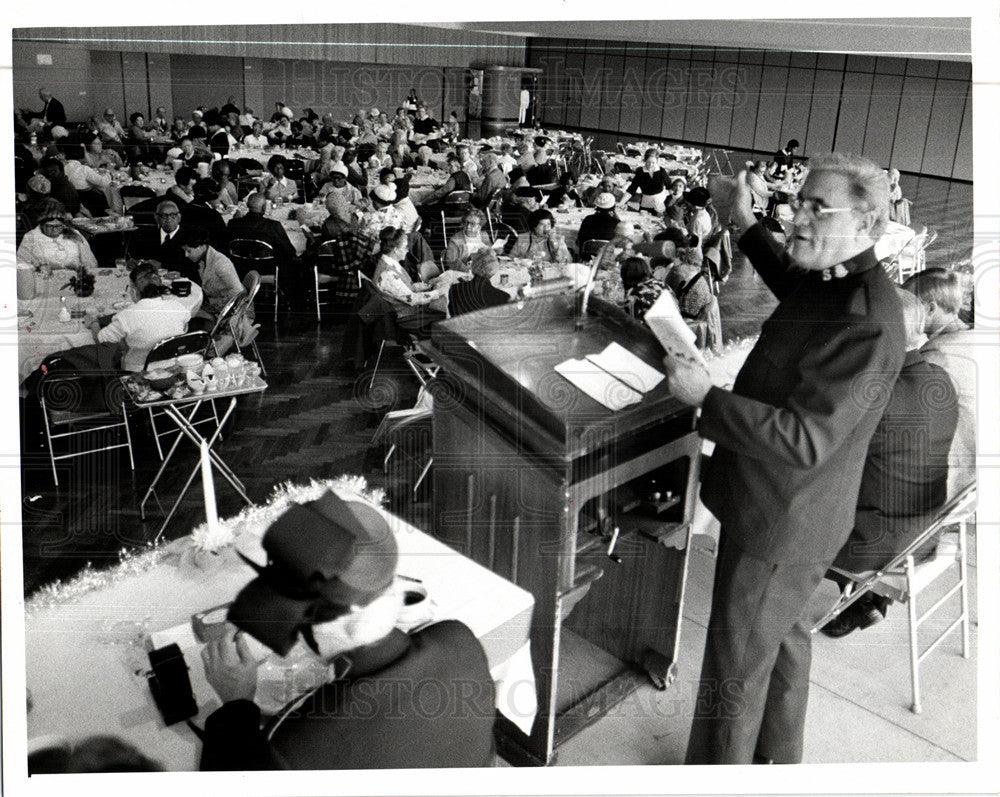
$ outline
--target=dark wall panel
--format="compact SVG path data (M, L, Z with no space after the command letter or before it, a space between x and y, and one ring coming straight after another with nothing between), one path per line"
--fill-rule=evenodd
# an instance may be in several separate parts
M621 94L621 105L620 120L618 130L624 133L638 135L640 130L640 121L644 104L651 99L647 91L645 76L645 55L635 54L631 46L624 60Z
M686 51L681 57L675 57L673 51L667 67L664 94L664 107L660 130L653 134L656 137L671 139L682 139L684 135L684 121L688 106L688 92L690 69L690 59Z
M726 147L729 143L734 103L736 101L738 85L738 65L733 62L721 62L717 60L714 67L710 92L710 101L705 138L706 143Z
M114 109L120 120L124 117L125 100L124 96L121 63L121 54L116 52L98 52L91 52L91 76L92 86L91 95L95 104L92 113L99 118L106 106Z
M893 145L900 103L903 80L902 76L895 74L878 74L873 87L868 112L864 143L862 154L880 164L890 166Z
M579 126L581 117L583 68L584 68L585 56L580 43L570 45L566 53L566 99L565 124L569 126Z
M782 146L789 140L794 138L803 143L808 128L813 92L815 70L793 66L789 68L780 140Z
M955 162L952 177L956 179L972 180L973 176L972 125L972 98L970 89L965 106L962 121L962 125L957 145Z
M581 93L580 126L591 128L600 128L600 115L604 100L603 92L604 88L604 43L594 43L588 42L586 48L581 85Z
M935 79L927 77L907 75L904 81L892 157L893 166L903 171L920 171L926 141L931 108L934 95Z
M737 90L737 100L733 111L730 141L732 147L744 149L753 149L762 68L760 64L750 63L741 59L739 66L739 73L740 83Z
M200 55L184 55L170 57L170 66L172 85L172 99L175 115L189 118L192 110L199 106L212 107L221 107L236 87L243 89L243 63L241 58L235 57ZM278 99L291 105L294 110L300 110L302 106L296 106L294 93L286 93L287 89L283 89L280 96L264 97L270 107L257 109L259 114L269 117L273 110L273 102Z
M863 150L867 118L872 90L873 74L849 71L845 73L838 117L835 149L839 151L860 154Z
M669 61L664 58L651 56L646 58L645 79L645 99L640 116L640 124L638 133L643 136L656 137L660 136L661 122L667 101L667 73ZM676 109L670 109L670 113L676 113Z
M693 60L690 68L687 103L684 123L683 140L702 142L707 141L706 135L714 85L713 80L713 67L711 61L703 61ZM697 55L705 55L705 51L700 51Z
M937 79L928 128L928 133L920 171L925 174L937 175L951 177L955 157L957 140L960 134L968 84L962 81Z
M122 52L122 60L123 84L125 105L123 116L121 120L122 124L127 127L127 117L136 112L141 113L146 120L151 119L151 110L149 106L149 82L147 70L145 53Z
M605 53L603 79L603 94L598 123L598 128L615 130L620 129L620 119L622 115L622 101L623 79L625 58L619 47L613 52L609 47L609 51Z
M803 144L802 155L807 156L828 153L833 149L834 138L843 72L820 69L816 71L808 128L805 138L798 138Z
M773 152L780 148L780 139L788 70L785 66L773 66L765 63L763 68L754 141L754 149Z

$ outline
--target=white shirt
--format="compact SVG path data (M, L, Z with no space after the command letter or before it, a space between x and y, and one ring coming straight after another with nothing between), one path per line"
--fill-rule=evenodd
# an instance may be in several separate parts
M96 169L77 160L67 160L64 167L66 176L76 190L95 190L102 191L108 187L112 181L110 174L102 173Z
M118 312L109 325L98 332L98 341L105 343L114 343L124 340L128 349L122 358L122 369L138 373L144 369L147 356L154 346L165 339L185 332L191 315L190 309L175 296L166 295L156 298L142 299L135 304Z
M266 136L262 133L261 135L256 135L252 133L245 135L241 145L252 148L263 148L269 145L269 142Z
M395 203L393 207L398 211L403 220L402 225L402 229L408 233L413 232L420 218L418 212L408 195Z
M45 235L39 228L27 231L16 253L17 262L29 263L39 266L47 265L53 268L69 268L73 269L83 267L93 270L97 267L96 260L86 240L77 232L68 228L65 233L55 238Z

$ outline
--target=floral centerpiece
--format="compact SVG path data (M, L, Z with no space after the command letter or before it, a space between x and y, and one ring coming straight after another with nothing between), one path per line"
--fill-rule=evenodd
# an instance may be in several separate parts
M78 271L76 276L71 277L67 283L62 288L71 287L75 294L80 297L86 297L93 294L95 285L95 279L94 274L81 267Z

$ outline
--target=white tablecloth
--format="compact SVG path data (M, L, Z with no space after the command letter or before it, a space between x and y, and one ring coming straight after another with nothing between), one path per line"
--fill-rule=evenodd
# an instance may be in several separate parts
M127 290L129 283L127 275L117 275L113 269L99 269L95 275L95 291L89 298L76 297L70 288L59 290L76 273L70 270L55 270L47 280L40 273L36 274L36 295L34 299L18 301L18 341L19 383L23 381L50 354L78 346L94 343L93 334L83 325L88 319L83 317L66 322L60 321L61 297L65 297L68 309L89 311L94 315L114 314L116 305L130 300Z
M231 601L254 574L229 547L213 569L201 570L192 564L189 537L166 545L164 557L153 566L143 566L143 555L108 573L85 573L82 580L100 582L89 591L69 581L52 594L43 590L28 602L25 632L27 681L34 706L28 718L28 738L51 734L77 738L91 734L113 734L125 739L171 770L196 771L200 748L193 732L182 723L165 728L141 673L149 668L143 641L147 635L188 623L194 613ZM421 580L433 602L433 619L457 619L469 626L481 641L498 686L498 708L520 724L530 726L535 710L534 683L527 644L534 599L530 594L399 519L384 512L396 536L400 552L399 573ZM272 507L253 507L230 521L239 532L238 545L251 551L271 520L290 499L281 492ZM196 694L207 687L196 650L184 653ZM306 488L289 488L300 502L317 498L326 485L316 483ZM199 703L200 711L194 722L200 726L220 702L214 694ZM342 486L338 491L345 499L356 497Z

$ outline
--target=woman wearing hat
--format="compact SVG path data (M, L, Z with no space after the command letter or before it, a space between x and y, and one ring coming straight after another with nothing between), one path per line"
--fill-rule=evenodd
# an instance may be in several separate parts
M27 232L16 252L17 262L50 267L54 269L96 269L97 263L89 245L82 235L66 223L64 214L59 212L58 207L54 206L49 212L42 214L35 228Z
M571 259L565 240L554 228L555 220L551 212L544 208L533 211L528 217L529 232L519 235L509 255L515 258L528 258L535 262L569 263Z
M576 240L576 247L581 250L586 243L591 240L611 240L614 236L615 230L620 220L615 211L616 202L613 194L605 192L598 194L594 204L596 209L594 213L584 218L581 224Z
M656 149L650 148L645 152L643 165L637 170L633 179L619 205L623 207L637 194L641 195L639 207L643 209L648 209L660 214L664 213L669 177L665 170L659 166L659 154Z
M687 229L690 235L697 236L700 245L704 244L711 235L714 227L712 218L707 209L711 197L707 189L703 187L697 187L685 193L684 198L691 208L687 223Z
M491 258L496 261L496 256L483 226L486 220L483 212L472 207L465 214L462 220L462 227L450 237L442 257L444 268L464 272L470 272L473 260L483 258Z

